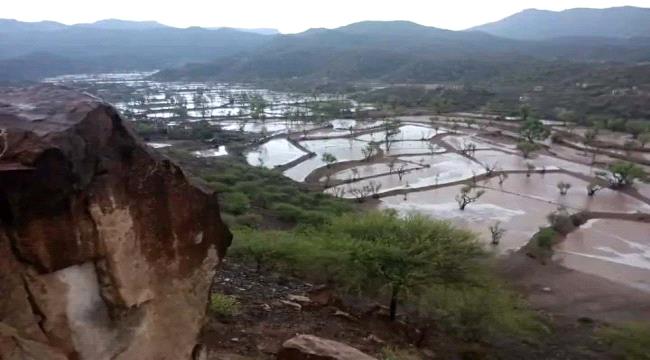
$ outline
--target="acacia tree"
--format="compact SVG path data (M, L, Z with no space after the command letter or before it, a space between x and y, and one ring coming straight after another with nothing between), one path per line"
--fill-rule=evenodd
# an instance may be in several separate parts
M626 187L634 184L635 179L645 179L646 175L645 171L642 168L635 164L630 162L617 162L609 166L609 170L612 174L612 180L611 178L612 187L619 188Z
M326 163L326 167L329 168L331 168L332 164L336 163L337 162L337 158L332 154L328 152L322 153L321 160Z
M378 213L356 220L350 226L350 233L354 235L352 240L351 263L354 267L352 278L356 285L369 292L388 293L390 318L393 322L397 317L397 310L399 303L409 296L414 296L433 284L447 285L466 280L472 274L472 270L484 253L474 235L467 231L455 229L449 223L432 221L419 215L410 215L403 219L399 218L395 213ZM332 224L343 231L347 232L347 226L339 224Z
M550 135L550 131L546 128L540 120L534 119L526 119L520 128L520 133L525 140L530 143L533 143L537 140L544 140Z
M519 142L517 145L517 149L521 152L523 157L527 159L530 155L531 154L539 149L539 145L535 143L531 142Z
M475 186L469 184L462 187L459 194L455 198L458 204L461 211L464 211L467 205L477 201L485 192L485 190L476 190Z

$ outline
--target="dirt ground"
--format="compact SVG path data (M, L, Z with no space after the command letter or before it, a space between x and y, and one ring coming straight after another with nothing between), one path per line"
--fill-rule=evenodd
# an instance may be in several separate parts
M208 347L211 360L273 359L283 342L296 334L310 334L343 342L381 359L382 348L405 349L415 355L414 359L563 359L613 359L604 347L592 338L593 329L598 326L597 316L581 318L575 316L583 311L577 302L573 305L578 311L574 314L566 315L571 309L553 308L550 300L547 307L531 296L534 304L553 312L551 326L552 330L548 337L534 343L518 341L511 339L492 339L487 343L468 343L450 335L433 323L425 327L415 325L415 319L402 315L399 321L392 323L388 320L386 311L379 305L359 299L349 299L337 300L326 305L304 303L301 309L287 303L291 295L306 295L318 286L267 272L257 273L255 269L241 264L226 261L216 280L214 291L235 296L241 304L239 313L228 319L211 314L200 339ZM553 278L542 278L539 283L541 287L545 280ZM616 310L610 310L612 316L616 314ZM535 290L527 289L532 295Z

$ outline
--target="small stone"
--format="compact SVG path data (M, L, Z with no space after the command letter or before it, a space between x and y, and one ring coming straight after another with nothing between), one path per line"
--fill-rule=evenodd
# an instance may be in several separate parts
M385 342L385 341L373 334L370 334L370 335L363 339L367 340L365 341L373 342L379 344L384 344Z
M295 302L284 300L280 300L281 303L288 306L295 308L297 310L301 310L303 306Z
M235 338L231 338L230 341L235 342L239 342L239 338L233 337Z
M262 309L268 312L270 312L272 308L271 307L269 304L262 304Z
M351 321L357 321L357 319L355 317L348 313L337 309L333 315L335 316L344 318Z
M288 299L291 301L299 303L307 303L311 302L310 298L306 296L298 295L288 295Z
M545 287L541 289L543 290L541 291L548 293L549 293L553 290L549 287Z

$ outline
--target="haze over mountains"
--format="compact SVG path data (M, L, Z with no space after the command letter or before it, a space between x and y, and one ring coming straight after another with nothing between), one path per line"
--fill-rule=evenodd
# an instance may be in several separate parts
M526 10L496 22L475 27L469 30L482 31L497 36L518 39L545 39L563 37L596 37L623 38L646 37L650 35L650 9L634 7L618 7L606 9L588 9L582 8L566 10L560 12L532 9Z
M153 21L136 22L111 19L90 24L66 25L54 22L25 23L12 20L0 20L0 80L34 80L41 77L76 72L165 69L160 76L170 79L206 78L243 81L287 78L408 81L468 81L487 78L505 71L558 61L590 63L613 62L636 63L650 60L650 9L625 7L601 10L591 9L576 9L558 13L530 10L509 17L499 22L480 26L467 31L450 31L403 21L382 22L366 21L334 29L313 29L295 35L282 35L271 29L242 30L225 28L209 29L195 27L184 29L170 27Z

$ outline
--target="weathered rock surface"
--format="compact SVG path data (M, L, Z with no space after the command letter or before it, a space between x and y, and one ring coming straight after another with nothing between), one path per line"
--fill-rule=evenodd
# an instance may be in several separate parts
M297 335L284 343L278 355L278 360L376 360L376 358L370 356L354 348L342 343L331 340L325 339L311 335Z
M94 98L65 88L43 85L31 88L0 90L0 129L6 129L7 146L0 140L0 359L139 359L190 359L205 314L211 279L230 242L231 235L220 219L216 196L189 181L178 166L154 153L134 137L114 108Z

